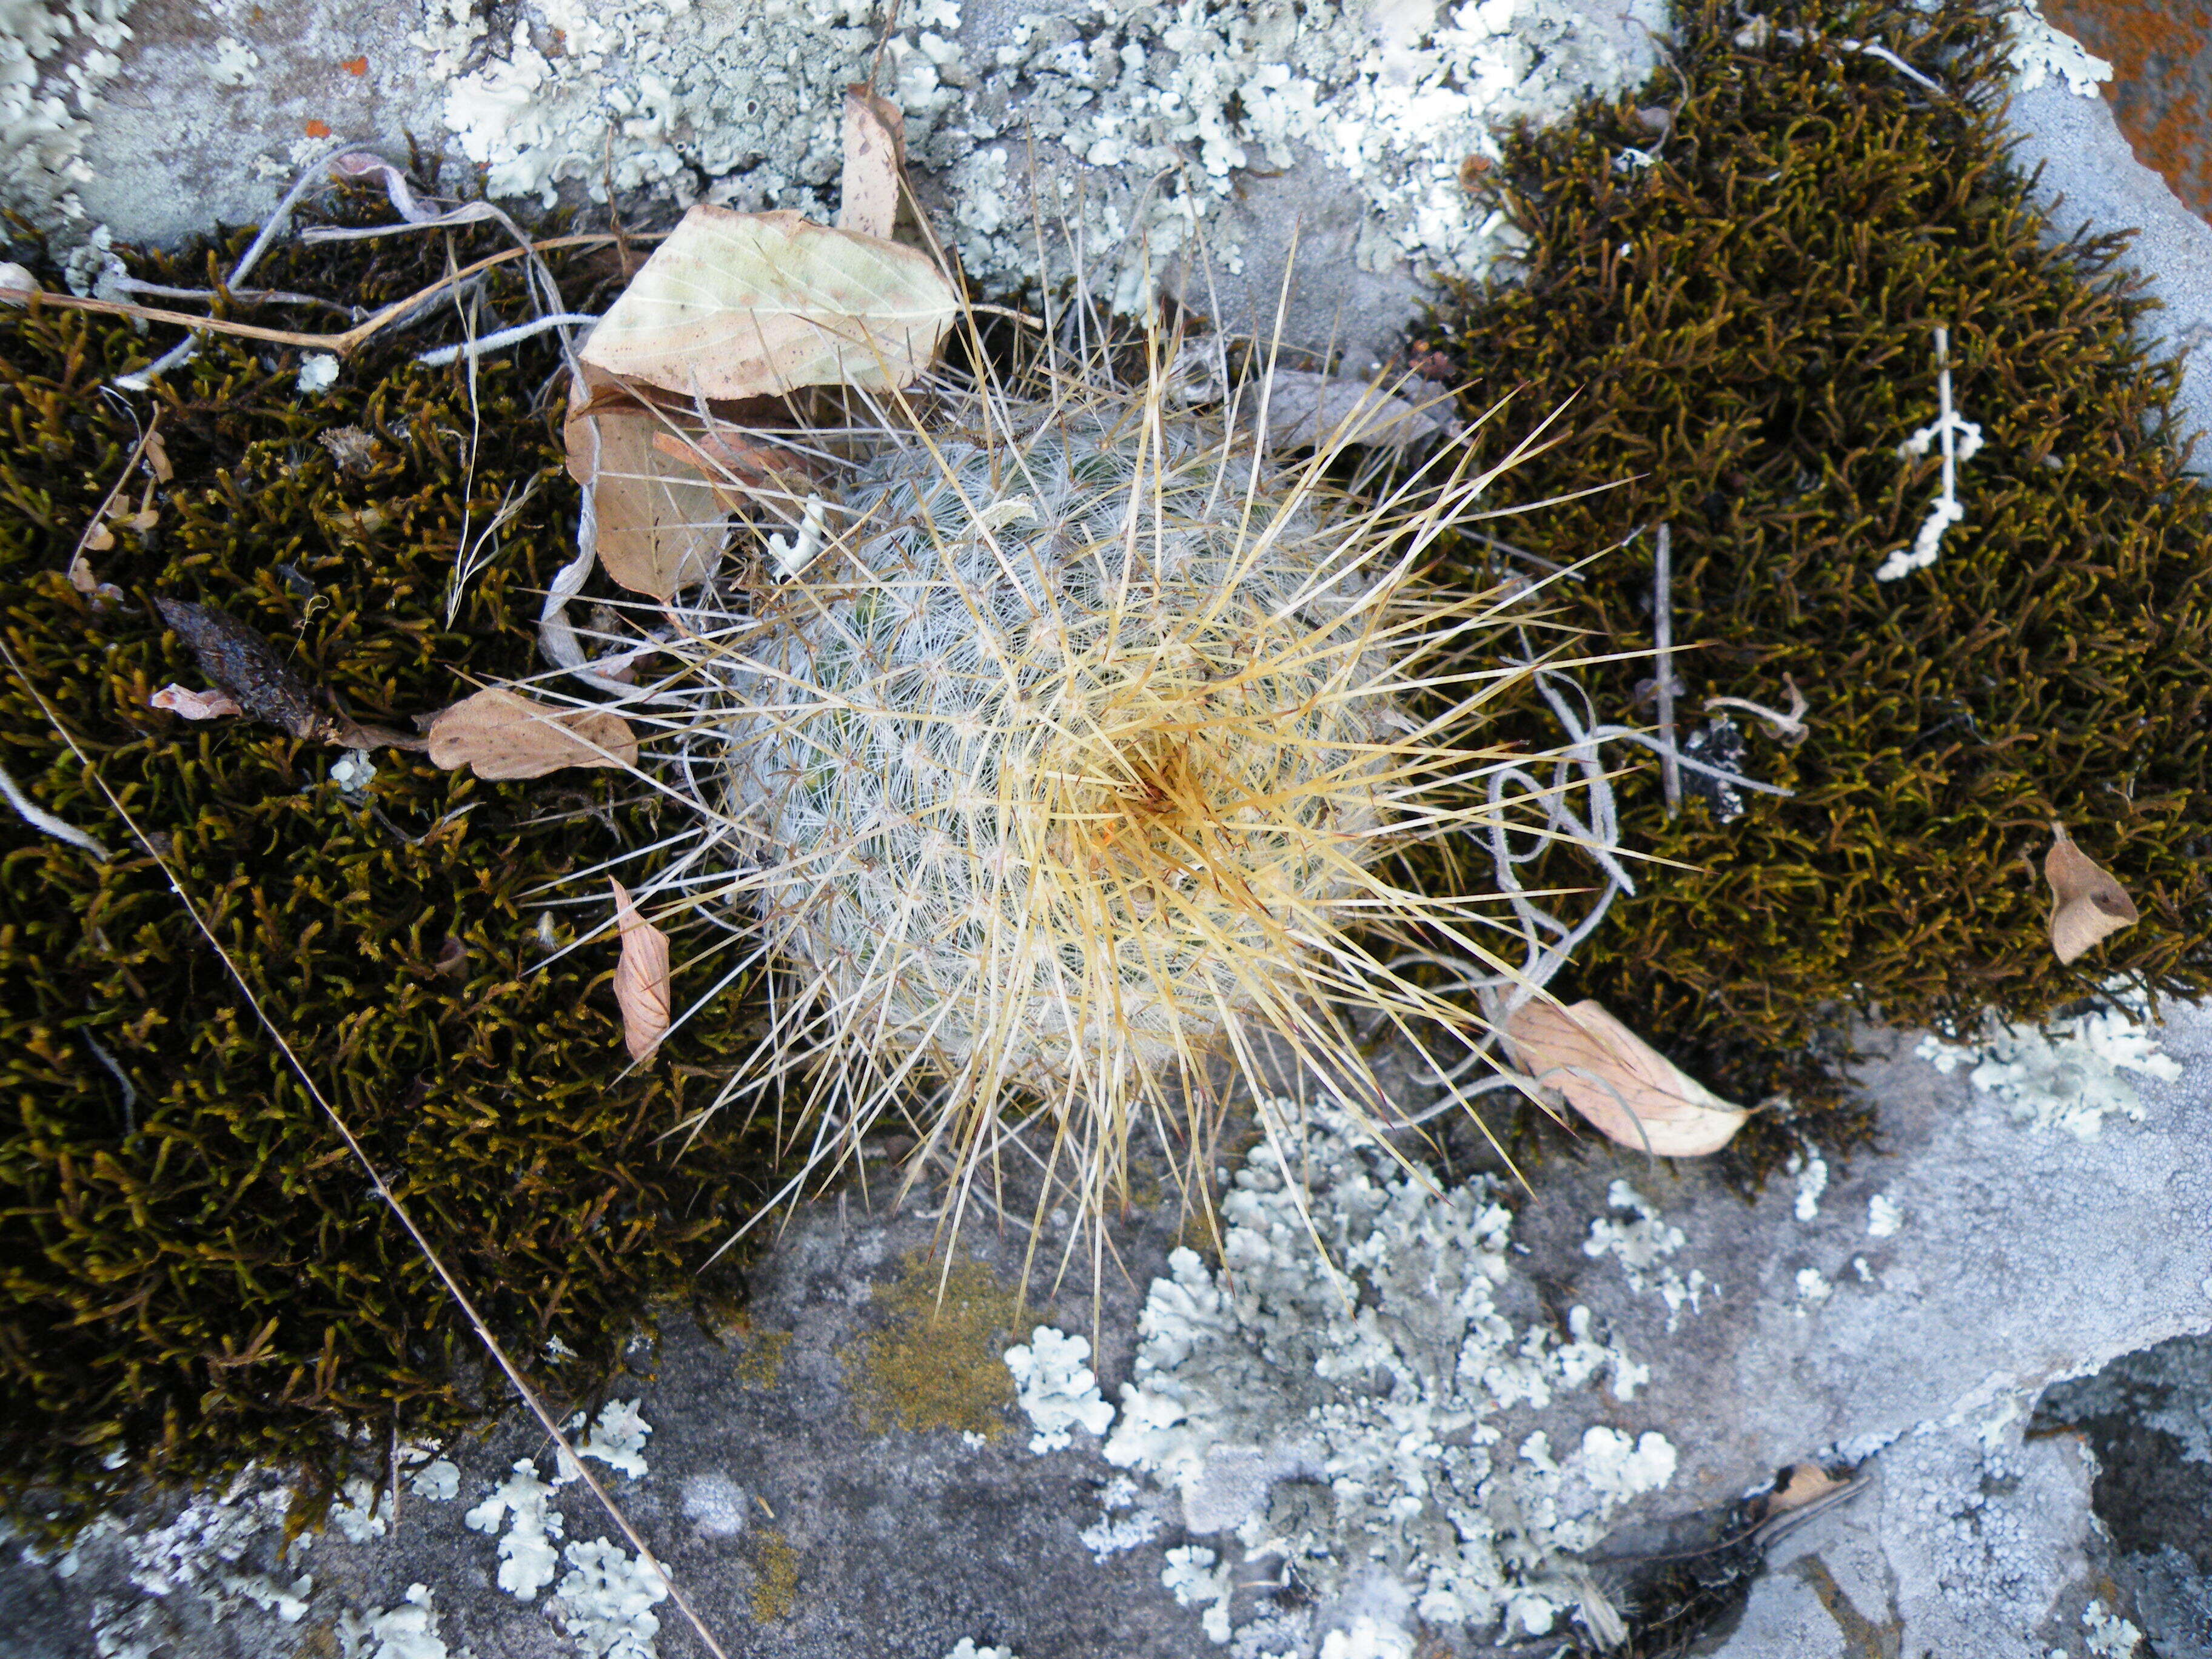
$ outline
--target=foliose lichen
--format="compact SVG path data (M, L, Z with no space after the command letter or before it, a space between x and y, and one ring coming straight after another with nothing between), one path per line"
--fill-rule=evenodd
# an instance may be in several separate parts
M1333 1114L1268 1102L1276 1132L1252 1150L1224 1199L1221 1269L1182 1249L1152 1287L1139 1325L1141 1344L1105 1456L1176 1494L1188 1533L1242 1545L1242 1562L1227 1561L1212 1544L1177 1543L1164 1554L1164 1580L1237 1656L1302 1651L1367 1618L1370 1638L1411 1646L1421 1625L1518 1637L1549 1633L1578 1607L1581 1594L1557 1556L1595 1544L1620 1503L1670 1480L1676 1454L1661 1433L1595 1423L1571 1446L1553 1449L1545 1431L1509 1435L1513 1413L1605 1381L1614 1412L1630 1405L1648 1372L1573 1310L1566 1338L1511 1312L1510 1215L1482 1178L1441 1192ZM1110 1513L1086 1541L1103 1553L1141 1545L1145 1529L1113 1526Z

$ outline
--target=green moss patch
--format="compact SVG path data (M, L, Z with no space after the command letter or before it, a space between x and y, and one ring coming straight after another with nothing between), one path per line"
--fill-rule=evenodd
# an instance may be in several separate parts
M1518 434L1570 398L1563 442L1511 475L1516 500L1620 486L1495 526L1526 554L1569 565L1662 520L1673 530L1673 612L1686 731L1705 723L1704 698L1724 695L1787 709L1786 675L1811 701L1809 739L1793 748L1739 709L1747 775L1791 788L1787 801L1751 794L1732 823L1698 799L1669 823L1648 753L1616 749L1625 842L1686 867L1649 866L1558 991L1597 998L1713 1086L1748 1103L1790 1089L1816 1137L1843 1146L1870 1127L1833 1083L1839 1015L1856 1007L1908 1024L1960 1019L1988 1006L2035 1018L2120 971L2165 990L2202 989L2212 977L2205 923L2212 592L2204 538L2212 491L2185 472L2172 410L2179 367L2149 359L2128 334L2147 303L2112 267L2122 238L2052 240L2006 151L1998 26L1962 3L1936 10L1812 0L1777 9L1764 45L1723 5L1685 8L1663 72L1640 94L1515 144L1492 190L1529 238L1526 287L1460 294L1439 328L1478 407L1509 393ZM2068 969L2049 950L2040 860L2057 818L2130 890L2144 920ZM1913 541L1940 485L1942 459L1898 453L1939 411L1933 328L1948 325L1954 405L1986 441L1957 475L1964 512L1931 568L1878 583L1884 557ZM1559 615L1600 652L1653 646L1651 535L1549 587ZM1648 659L1583 671L1600 718L1651 723L1635 696ZM1769 1119L1741 1137L1749 1167L1769 1161L1795 1137ZM1880 43L1947 88L1939 97L1843 39ZM1507 732L1540 747L1558 738L1533 697ZM1533 568L1469 542L1470 568ZM1541 878L1570 885L1589 876L1563 856ZM1639 110L1672 109L1664 143Z
M94 768L150 832L267 1013L514 1353L559 1401L604 1376L651 1298L690 1290L690 1273L769 1190L769 1148L719 1119L678 1157L665 1132L704 1103L740 1053L730 1019L694 1020L646 1067L629 1069L611 989L611 941L557 957L540 939L539 888L572 878L583 907L550 913L557 944L606 918L598 861L656 838L655 808L629 780L599 772L495 786L383 749L366 793L349 795L331 775L343 752L240 719L196 725L148 706L158 686L207 684L153 608L156 596L215 605L250 626L357 721L404 728L491 677L533 672L538 593L568 552L576 497L559 471L554 349L539 343L483 362L471 411L465 369L416 367L410 355L459 332L452 311L371 343L325 393L301 395L293 350L213 339L151 399L112 397L102 384L161 349L125 322L46 308L0 310L0 627L31 683L0 678L0 763L42 807L107 844L106 862L0 811L0 1489L92 1504L137 1479L192 1480L259 1456L333 1471L356 1446L374 1456L389 1435L444 1434L503 1404L506 1385L149 857L93 784ZM415 235L273 255L256 279L370 307L417 290L447 269L443 237ZM174 480L154 491L157 522L91 559L121 599L101 606L73 590L62 573L156 400ZM459 545L534 483L448 623L446 605ZM524 312L521 283L500 271L479 292L481 331ZM137 273L184 284L212 280L209 267L133 259ZM329 313L259 309L252 320L319 331ZM31 694L35 688L85 749L90 768L72 758ZM573 303L586 300L598 270L574 259L561 268ZM497 244L454 236L462 263Z

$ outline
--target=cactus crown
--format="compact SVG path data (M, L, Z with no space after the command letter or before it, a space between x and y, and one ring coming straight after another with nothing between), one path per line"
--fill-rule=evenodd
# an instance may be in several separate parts
M1277 1033L1358 1110L1373 1103L1348 1011L1468 1020L1392 971L1374 945L1473 921L1469 900L1423 896L1387 876L1394 851L1487 812L1468 783L1487 759L1462 740L1504 672L1426 673L1437 650L1496 619L1498 599L1441 593L1416 574L1489 481L1432 460L1416 508L1410 492L1363 507L1323 483L1330 449L1296 465L1257 453L1231 418L1171 409L1157 374L1133 391L1091 377L1044 381L1035 398L944 386L836 444L843 473L817 514L828 536L799 573L743 559L674 612L675 773L702 810L700 836L647 889L738 926L785 974L762 1065L725 1093L733 1102L800 1070L835 1121L857 1131L926 1078L935 1092L916 1121L926 1145L972 1175L1000 1101L1011 1092L1043 1104L1073 1157L1071 1186L1093 1214L1117 1182L1138 1106L1165 1125L1224 1045L1249 1071L1258 1030Z

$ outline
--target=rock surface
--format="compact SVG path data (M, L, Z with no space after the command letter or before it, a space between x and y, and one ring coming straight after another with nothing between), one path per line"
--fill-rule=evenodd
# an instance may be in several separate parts
M1656 66L1662 0L1486 0L1421 46L1431 14L1397 6L1194 8L1149 0L1105 9L1079 0L915 0L885 37L886 7L860 0L770 7L747 1L525 1L488 19L465 0L264 7L234 0L96 0L102 24L81 25L54 0L24 0L25 82L0 118L51 159L0 169L0 203L60 232L64 247L104 223L118 240L174 242L223 222L260 222L301 171L349 147L419 160L458 188L472 176L510 204L618 197L636 224L697 200L829 214L836 206L842 88L871 78L904 110L918 189L979 281L1004 291L1046 268L1061 278L1079 255L1091 282L1131 309L1149 271L1228 329L1273 332L1286 261L1297 250L1282 336L1294 348L1340 347L1361 375L1394 356L1437 268L1478 276L1510 240L1476 217L1455 173L1468 153L1497 153L1492 123L1557 117L1583 94L1633 87Z

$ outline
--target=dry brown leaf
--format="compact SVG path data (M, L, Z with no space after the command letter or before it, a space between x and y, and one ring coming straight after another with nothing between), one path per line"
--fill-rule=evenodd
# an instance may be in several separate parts
M754 442L730 432L708 431L691 437L661 429L652 437L655 450L708 477L719 501L732 514L743 507L746 493L757 493L770 500L787 502L811 494L820 480L811 463L801 454L773 443Z
M927 365L957 314L957 297L947 279L924 254L880 238L815 224L793 211L746 214L703 204L693 206L595 327L581 355L588 364L693 397L738 398L839 383L878 392L904 386Z
M441 713L428 729L428 752L432 763L447 771L471 765L479 777L494 781L534 778L565 768L634 768L637 757L636 738L626 721L610 712L547 705L500 687L480 691Z
M1741 1127L1749 1114L1716 1097L1638 1037L1595 1000L1584 1000L1567 1008L1541 999L1527 1004L1509 1019L1504 1032L1523 1070L1542 1085L1558 1091L1589 1122L1617 1143L1660 1157L1694 1157L1717 1152Z
M1771 1516L1803 1507L1846 1486L1850 1482L1834 1478L1816 1462L1802 1462L1789 1466L1780 1472L1763 1508L1765 1515Z
M863 85L854 84L845 89L842 115L843 160L837 228L887 240L892 234L899 201L899 178L904 164L902 111Z
M623 1015L626 1045L633 1061L647 1059L672 1024L670 952L666 934L638 915L626 889L617 881L611 881L622 944L614 980L615 994Z
M154 692L148 700L150 707L173 712L189 720L204 720L242 714L245 711L235 700L221 690L196 692L173 683Z
M2061 823L2052 823L2055 841L2043 866L2055 901L2047 922L2051 941L2059 962L2069 964L2111 933L2138 922L2139 911L2115 878L2077 848Z
M612 376L587 366L572 382L563 435L569 475L592 494L596 520L596 553L611 578L629 590L665 601L681 589L708 580L718 565L726 533L726 508L708 479L681 459L659 451L653 440L662 431L662 416L619 394L619 384Z

